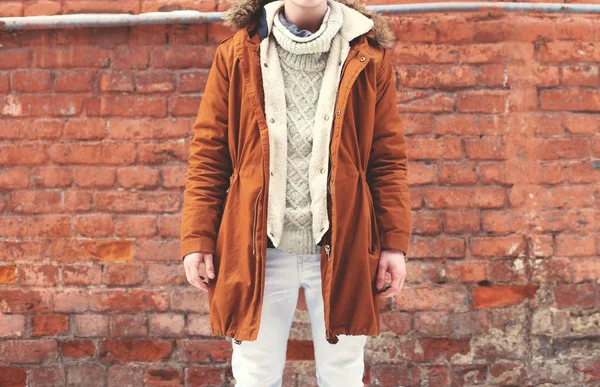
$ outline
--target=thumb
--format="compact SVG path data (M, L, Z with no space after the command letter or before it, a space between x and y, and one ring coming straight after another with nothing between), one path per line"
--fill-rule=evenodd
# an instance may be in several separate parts
M214 272L213 258L212 254L204 254L204 261L207 274L209 278L213 279L215 275Z
M386 273L387 269L387 260L383 261L380 261L379 267L376 284L377 289L381 289L383 286L385 282Z

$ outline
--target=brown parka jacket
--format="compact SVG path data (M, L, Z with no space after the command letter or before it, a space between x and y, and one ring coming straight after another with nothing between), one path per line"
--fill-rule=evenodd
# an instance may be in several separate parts
M225 11L225 24L239 29L218 44L194 127L194 135L191 144L181 226L181 253L183 257L194 252L212 253L216 277L208 280L209 320L213 334L228 336L238 341L256 340L259 329L265 278L265 263L267 243L266 222L269 179L269 126L264 113L264 93L261 82L260 41L266 37L260 10L268 0L242 0ZM338 334L378 336L380 332L379 301L375 283L382 249L395 249L406 252L411 234L411 210L407 177L407 161L404 128L397 106L396 74L393 65L393 35L384 17L367 10L363 4L349 0L337 0L370 17L374 23L373 29L351 41L351 49L344 61L336 102L329 148L328 211L330 226L320 243L322 283L327 341L335 345Z

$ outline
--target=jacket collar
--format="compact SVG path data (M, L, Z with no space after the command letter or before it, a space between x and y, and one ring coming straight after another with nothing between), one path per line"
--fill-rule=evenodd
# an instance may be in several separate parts
M386 19L382 16L366 9L365 5L358 0L334 0L342 5L344 16L344 22L340 32L348 42L364 34L370 42L383 48L392 48L395 43L395 36ZM234 29L247 29L249 38L254 38L257 33L258 43L268 35L268 17L272 17L272 11L282 5L284 0L236 0L224 13L223 21L224 25Z

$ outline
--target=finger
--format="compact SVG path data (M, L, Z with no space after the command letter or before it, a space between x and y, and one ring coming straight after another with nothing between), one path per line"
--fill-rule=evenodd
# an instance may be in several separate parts
M387 260L380 260L379 267L378 275L377 276L376 285L378 290L382 289L385 283L385 279L387 268Z
M191 279L189 267L189 264L185 263L184 262L184 267L186 278L189 283L191 283Z
M190 281L195 287L202 288L201 284L200 284L198 272L199 272L199 261L194 261L190 266Z
M406 276L404 273L401 273L400 278L400 283L399 288L397 294L398 294L402 291Z
M206 273L209 278L213 279L215 276L215 274L213 262L213 255L211 254L205 254L204 257L204 262L206 266Z
M204 262L200 261L198 270L196 274L202 281L205 281L206 279L206 268Z
M397 290L397 288L399 284L398 276L392 271L390 271L391 276L392 280L390 288L383 293L382 292L382 297L389 297L394 295Z
M393 290L392 295L396 295L399 292L400 280L401 282L400 273L397 269L392 271L392 282L390 290Z

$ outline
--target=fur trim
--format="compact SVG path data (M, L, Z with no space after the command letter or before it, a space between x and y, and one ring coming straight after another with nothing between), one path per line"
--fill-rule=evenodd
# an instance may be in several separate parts
M228 27L235 29L240 29L248 27L253 20L257 20L260 15L260 8L273 0L226 0L226 3L230 4L229 8L224 12L223 20L223 24ZM357 11L370 18L374 23L374 27L367 36L369 40L383 48L392 48L395 44L395 35L384 16L376 13L367 9L365 5L359 0L335 0Z

